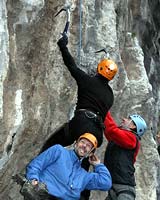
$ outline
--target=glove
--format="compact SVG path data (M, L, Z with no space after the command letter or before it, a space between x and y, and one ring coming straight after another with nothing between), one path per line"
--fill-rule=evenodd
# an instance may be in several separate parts
M65 34L63 34L62 38L59 39L57 43L60 49L62 49L66 47L68 43L68 36Z

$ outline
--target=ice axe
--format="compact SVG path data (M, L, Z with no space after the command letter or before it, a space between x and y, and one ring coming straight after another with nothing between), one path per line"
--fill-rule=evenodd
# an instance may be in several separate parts
M105 48L101 49L95 52L96 53L105 52L107 55L107 52Z
M67 34L69 28L70 20L70 19L71 5L67 5L69 6L65 6L60 10L58 12L55 16L55 17L59 15L62 11L65 11L66 13L67 18L64 30L63 31L62 36L65 34Z
M94 52L97 53L104 52L106 54L107 58L109 58L109 54L104 47L103 49L101 49L97 51Z

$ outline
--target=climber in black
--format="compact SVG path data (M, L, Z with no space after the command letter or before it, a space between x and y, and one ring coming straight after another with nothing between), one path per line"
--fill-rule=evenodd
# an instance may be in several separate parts
M68 42L68 38L66 34L63 34L63 37L59 39L58 43L57 43L60 49L65 64L70 72L72 76L76 80L78 87L78 94L76 108L73 118L66 124L50 137L42 149L44 150L52 145L56 144L60 144L66 146L72 144L82 133L86 132L90 132L94 134L98 140L98 146L102 145L103 135L103 131L104 127L103 122L107 112L111 107L113 103L114 99L113 92L111 88L108 83L115 75L117 71L117 65L111 60L107 59L103 59L98 65L97 70L97 74L92 77L87 74L79 68L77 66L73 58L70 54L67 47Z

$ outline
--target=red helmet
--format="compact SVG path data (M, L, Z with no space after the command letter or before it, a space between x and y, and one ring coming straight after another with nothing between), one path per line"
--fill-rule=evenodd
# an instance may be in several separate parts
M103 59L98 65L97 69L97 73L102 75L104 77L108 79L108 80L112 80L117 72L118 71L118 67L117 66L112 60L108 59Z

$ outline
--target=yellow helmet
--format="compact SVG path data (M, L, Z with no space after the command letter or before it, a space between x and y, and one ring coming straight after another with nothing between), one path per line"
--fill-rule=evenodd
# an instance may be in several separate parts
M98 142L96 138L93 134L89 133L85 133L79 137L79 139L84 138L88 140L93 144L94 148L97 148L98 144Z
M118 71L118 67L117 66L112 60L108 59L103 59L98 65L97 69L97 73L102 75L104 77L108 79L108 80L112 80L117 72Z

